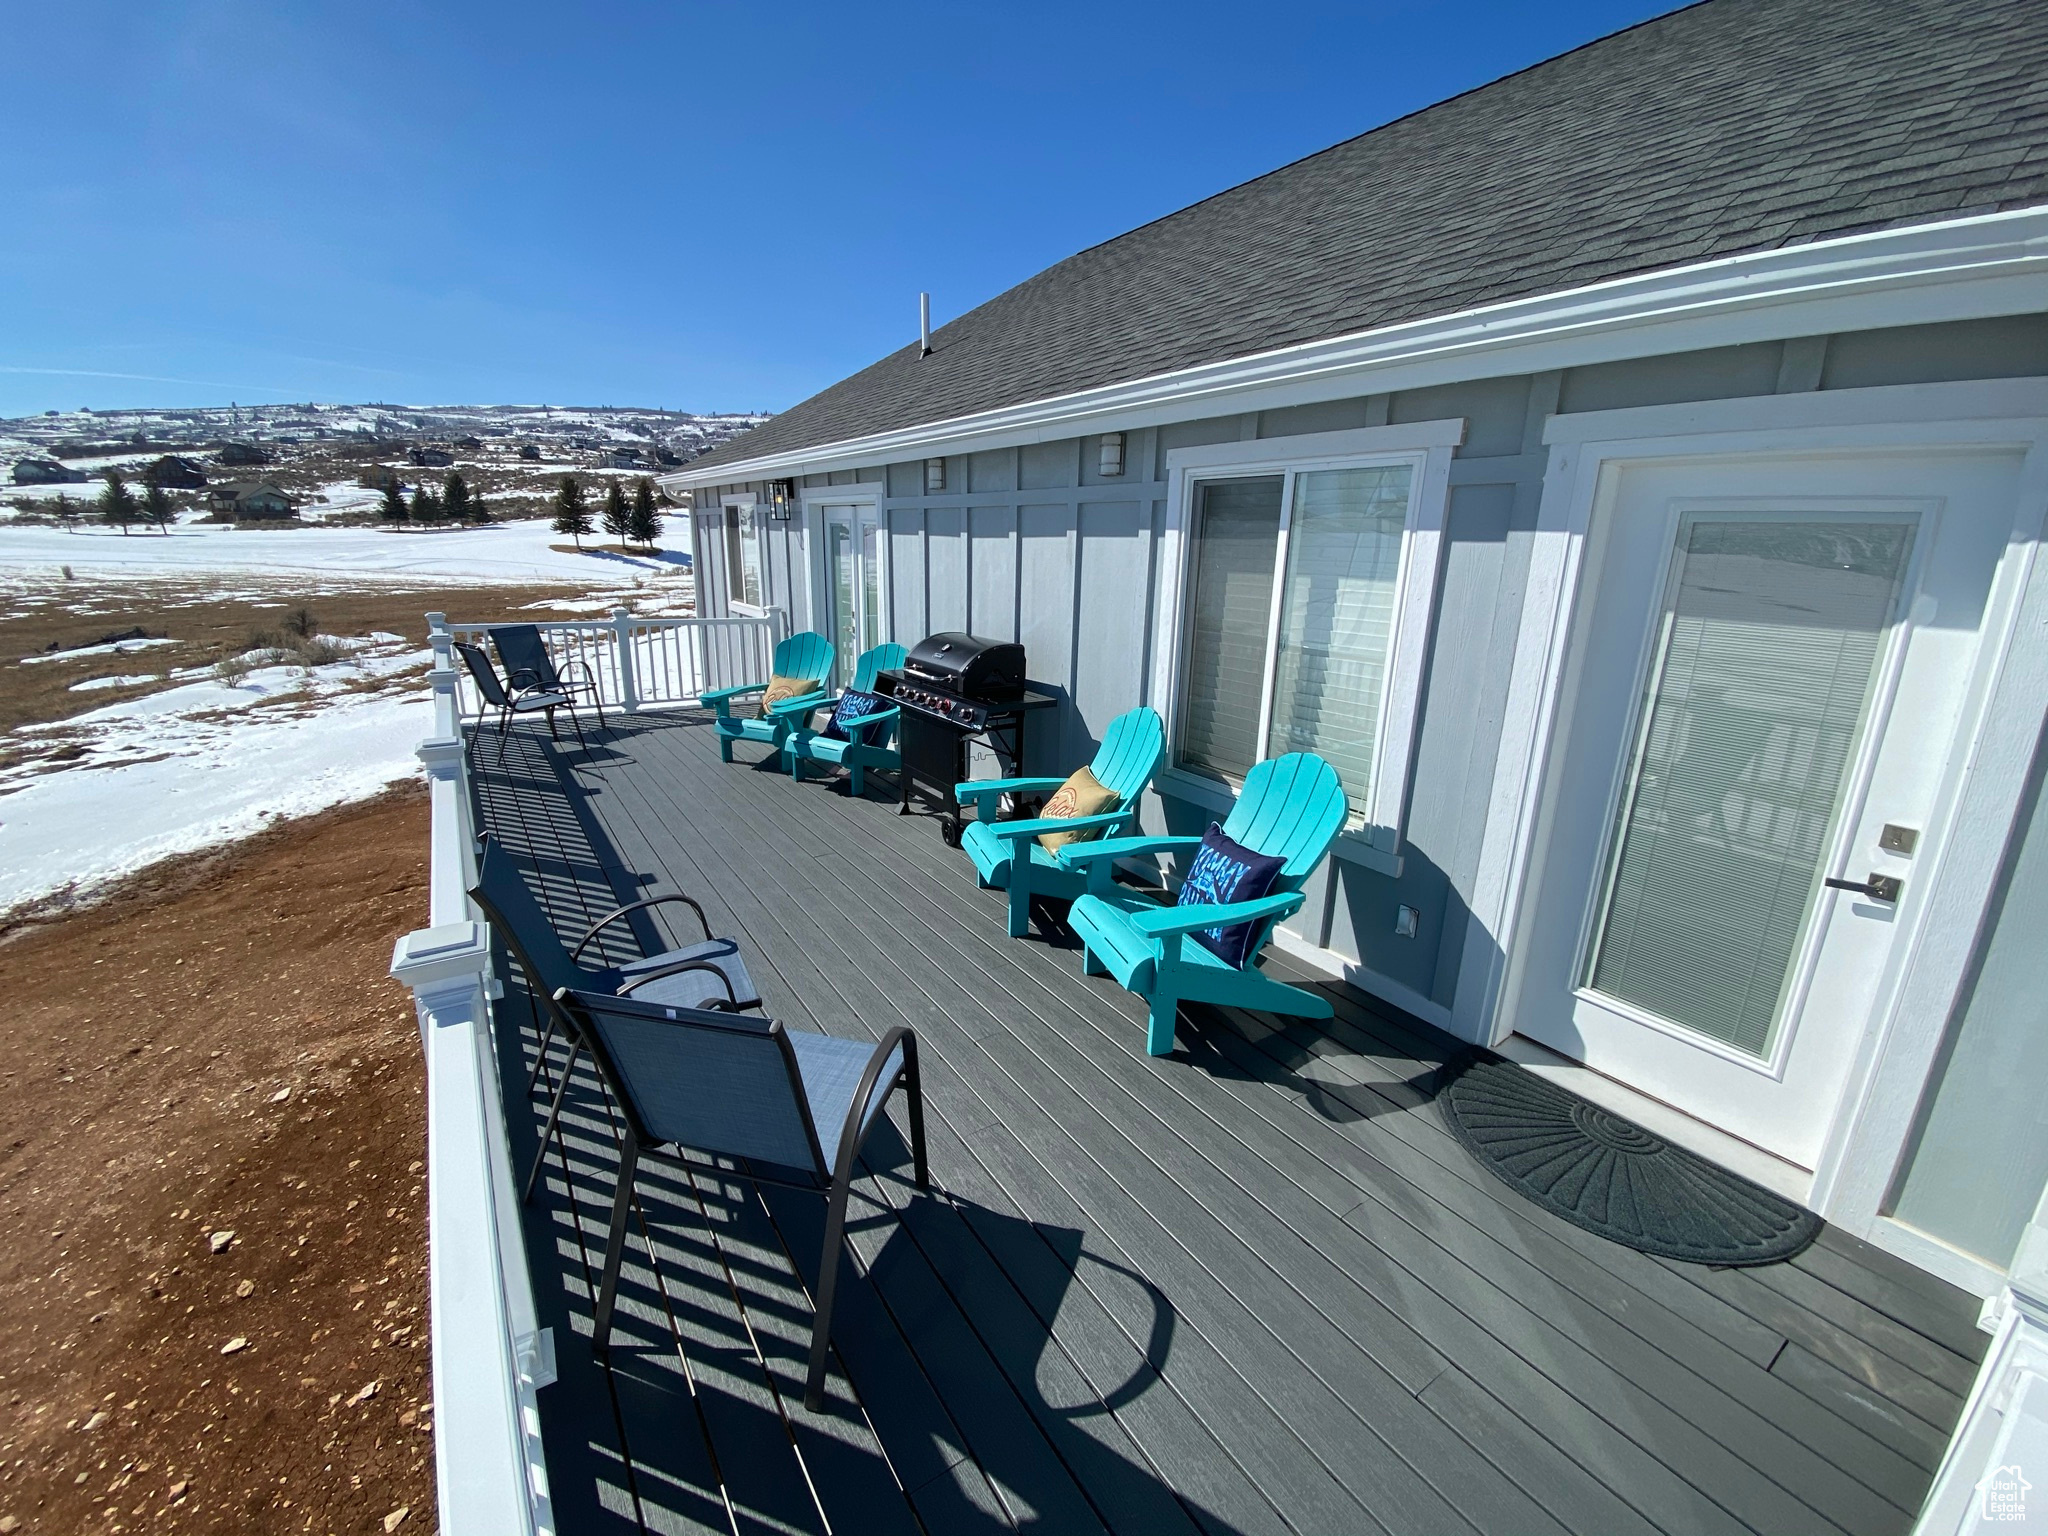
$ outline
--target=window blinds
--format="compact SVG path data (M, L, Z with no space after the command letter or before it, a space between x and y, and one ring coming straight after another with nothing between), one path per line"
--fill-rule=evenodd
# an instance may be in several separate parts
M1295 475L1267 755L1298 751L1319 753L1336 767L1353 805L1363 804L1369 792L1395 619L1394 607L1413 471L1404 464L1305 472Z
M1657 661L1642 702L1643 725L1619 810L1587 980L1600 992L1760 1057L1768 1055L1788 977L1815 895L1913 537L1912 526L1895 522L1701 518L1682 524Z
M1240 781L1259 756L1257 734L1264 680L1266 636L1270 617L1283 485L1281 476L1213 481L1199 487L1179 744L1181 765Z

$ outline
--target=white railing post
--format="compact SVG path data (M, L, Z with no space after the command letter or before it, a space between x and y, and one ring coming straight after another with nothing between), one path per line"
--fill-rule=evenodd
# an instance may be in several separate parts
M617 673L621 695L621 706L627 713L639 712L640 702L634 662L632 638L633 620L630 608L619 605L611 610L611 622L615 640Z
M458 692L459 676L456 670L453 649L454 636L449 629L446 613L430 612L425 615L429 626L428 642L434 657L428 680L434 689L437 713L437 736L445 737L459 733L459 724L462 714ZM444 717L440 707L444 698L454 703L453 713Z

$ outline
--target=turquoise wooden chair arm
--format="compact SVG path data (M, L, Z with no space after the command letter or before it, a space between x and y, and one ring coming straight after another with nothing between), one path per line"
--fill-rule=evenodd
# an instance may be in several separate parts
M773 717L795 717L804 715L835 701L822 690L808 694L782 700L768 707L767 713Z
M1300 892L1287 892L1234 903L1163 907L1130 913L1128 919L1133 928L1148 937L1165 937L1244 922L1286 917L1301 907L1306 897Z
M1041 818L993 822L987 828L993 835L1006 840L1018 840L1055 832L1085 830L1098 827L1107 828L1121 825L1131 819L1132 811L1114 811L1083 817L1059 818Z
M1160 836L1138 835L1134 836L1067 845L1059 851L1058 857L1062 863L1078 869L1099 861L1113 861L1119 858L1199 847L1203 840L1198 836Z
M839 723L850 739L870 727L897 718L900 713L899 707L891 707L852 718Z
M982 803L988 796L1006 793L1025 793L1055 790L1066 781L1062 777L1019 777L1004 779L966 781L955 786L955 798L964 806L972 803L978 816L983 816Z
M768 685L763 682L705 691L699 695L702 702L715 705L751 693L764 692Z

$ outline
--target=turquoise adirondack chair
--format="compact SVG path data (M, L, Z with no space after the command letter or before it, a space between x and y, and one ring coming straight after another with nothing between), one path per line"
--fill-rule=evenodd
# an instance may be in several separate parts
M1003 793L1050 793L1065 781L1059 777L1037 777L971 781L956 785L955 796L963 807L973 805L977 819L964 828L960 846L970 855L983 884L1008 888L1008 933L1021 938L1027 931L1032 896L1067 899L1080 896L1088 888L1084 870L1063 864L1036 841L1043 833L1098 828L1106 834L1131 826L1138 815L1140 798L1164 758L1164 733L1160 715L1150 707L1139 707L1111 721L1089 768L1098 781L1119 797L1114 809L1090 817L996 821L996 799Z
M901 758L894 742L900 710L890 705L842 723L847 739L841 740L821 733L841 695L820 699L805 698L776 706L772 713L788 713L794 721L784 746L784 759L792 779L800 778L804 761L842 765L850 771L850 792L857 798L863 794L866 770L901 771ZM906 647L892 642L871 648L858 658L851 689L873 693L879 673L901 668L907 656Z
M733 701L764 692L769 683L765 681L703 692L700 700L715 711L714 727L718 737L722 762L733 762L732 747L736 741L745 740L768 744L780 753L791 729L791 716L784 710L760 719L733 715ZM823 635L806 631L791 636L776 644L770 670L779 676L820 679L820 689L804 698L822 698L834 663L835 648Z
M1131 837L1066 846L1059 861L1087 874L1088 890L1074 904L1068 920L1083 942L1083 974L1107 974L1149 1002L1147 1052L1158 1057L1171 1052L1179 1002L1195 1001L1312 1018L1329 1018L1334 1010L1324 997L1264 976L1258 971L1273 925L1301 908L1303 884L1321 863L1344 824L1348 805L1336 769L1315 754L1293 753L1254 765L1222 831L1254 852L1286 860L1269 894L1255 900L1219 905L1174 906L1114 885L1111 872L1117 858L1197 849L1200 837ZM1195 931L1245 921L1258 923L1242 969L1230 965L1191 936Z

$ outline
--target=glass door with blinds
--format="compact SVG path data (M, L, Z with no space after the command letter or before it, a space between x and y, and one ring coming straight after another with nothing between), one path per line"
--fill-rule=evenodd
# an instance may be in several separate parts
M1629 466L1592 527L1561 738L1552 752L1550 809L1531 902L1523 982L1511 1016L1518 1031L1810 1169L1873 1007L1903 906L1914 894L1940 773L1950 747L1975 633L2000 551L1985 519L1955 514L1967 477L1952 461L1900 458Z
M830 610L829 632L836 649L833 686L847 687L860 654L884 640L882 545L878 510L871 505L829 505L822 508L826 592Z
M1183 771L1239 785L1254 762L1293 751L1316 752L1336 766L1350 799L1354 827L1370 805L1385 727L1407 532L1418 491L1419 463L1407 460L1311 468L1198 480L1193 489L1183 651L1176 710L1175 765Z

